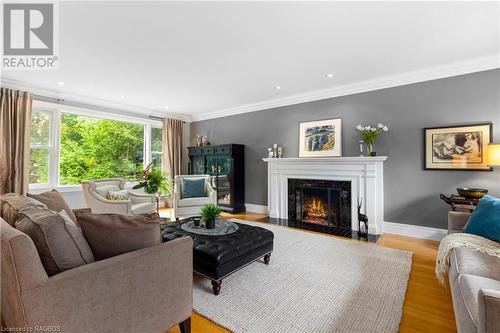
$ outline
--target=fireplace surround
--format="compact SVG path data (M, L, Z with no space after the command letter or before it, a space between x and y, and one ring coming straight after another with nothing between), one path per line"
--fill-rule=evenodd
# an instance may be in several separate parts
M357 201L362 199L363 205L360 212L367 215L369 220L369 233L378 235L383 232L384 208L383 164L388 157L382 156L374 157L343 157L321 158L266 158L262 159L268 164L268 209L270 218L289 219L288 184L289 179L298 179L331 181L350 182L351 188L350 198L351 202L351 230L357 230Z

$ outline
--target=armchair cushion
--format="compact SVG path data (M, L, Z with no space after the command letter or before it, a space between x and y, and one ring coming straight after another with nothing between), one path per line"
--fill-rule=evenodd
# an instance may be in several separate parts
M212 203L212 201L210 197L198 197L194 198L187 198L179 200L177 204L179 208L180 207L187 207L202 206L208 203Z
M91 250L81 231L79 226L65 214L63 215L46 208L33 207L22 210L22 217L16 223L16 228L29 236L33 241L40 257L42 263L48 275L51 276L72 268L87 264L95 261Z
M77 212L77 218L82 228L84 234L94 254L96 260L100 260L147 247L161 243L160 222L159 218L140 215L110 214L96 214L84 212Z
M32 194L28 193L27 196L32 198L46 205L49 209L59 213L63 208L68 216L77 224L77 220L71 209L59 192L53 188L53 190L44 192L40 194Z
M204 178L196 179L189 179L185 178L183 179L182 180L182 189L181 187L182 195L182 199L189 198L207 197L206 196L206 191L205 184L206 180Z

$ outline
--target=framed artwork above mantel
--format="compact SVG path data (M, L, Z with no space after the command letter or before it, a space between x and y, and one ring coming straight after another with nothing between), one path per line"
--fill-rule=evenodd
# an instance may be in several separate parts
M342 120L338 118L337 119L317 120L319 121L303 122L299 124L299 157L338 157L342 156Z
M486 149L488 144L492 142L492 123L486 123L473 124L426 128L424 130L424 144L425 148L424 159L424 170L459 170L482 171L490 171L493 169L486 164Z

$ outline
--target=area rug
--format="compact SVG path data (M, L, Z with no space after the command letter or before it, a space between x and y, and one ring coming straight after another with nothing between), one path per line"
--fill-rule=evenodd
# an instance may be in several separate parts
M266 228L274 233L274 249L270 264L266 265L260 260L246 267L223 280L221 292L218 296L212 294L210 281L196 276L193 290L194 296L194 310L211 321L236 333L300 333L311 332L315 333L348 332L398 332L409 274L411 269L412 253L381 247L374 244L340 239L269 224L255 223L233 219L232 221Z

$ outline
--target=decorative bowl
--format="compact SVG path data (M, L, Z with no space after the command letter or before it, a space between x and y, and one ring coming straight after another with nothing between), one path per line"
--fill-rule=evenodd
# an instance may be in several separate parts
M459 195L468 199L480 199L485 196L488 192L488 190L487 189L469 188L457 188L457 191Z

